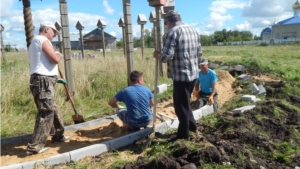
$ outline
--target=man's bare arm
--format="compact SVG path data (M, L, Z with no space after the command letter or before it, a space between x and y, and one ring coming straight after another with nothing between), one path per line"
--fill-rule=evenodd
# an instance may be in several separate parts
M62 58L62 55L54 50L52 45L51 45L50 41L44 41L42 45L42 50L52 63L58 64Z

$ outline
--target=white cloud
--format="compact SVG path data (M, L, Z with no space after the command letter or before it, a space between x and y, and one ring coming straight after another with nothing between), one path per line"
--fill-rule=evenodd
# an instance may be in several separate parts
M209 7L209 10L216 13L225 14L227 11L227 9L235 9L237 8L242 9L246 4L245 2L234 0L225 0L227 1L222 0L219 0L212 2L211 7Z
M112 14L116 11L109 5L107 0L105 0L103 1L103 5L105 8L105 13L110 14Z
M1 0L0 10L1 14L0 13L1 19L6 17L11 16L11 8L14 2L14 0Z
M245 22L241 24L237 24L236 26L237 30L242 31L246 30L250 30L251 26L250 25L246 20Z
M247 17L274 17L283 14L284 10L284 9L279 2L280 1L274 1L270 2L269 0L251 0L251 2L245 7L243 11L242 16Z
M232 16L228 14L229 15L222 15L218 13L212 12L211 13L209 17L208 16L206 23L207 21L207 24L206 29L209 30L213 28L215 30L221 29L223 27L223 23L226 21L234 19L233 18Z
M116 35L115 31L111 31L109 34L116 37Z
M10 38L10 33L8 32L9 33L5 33L5 37L8 38Z

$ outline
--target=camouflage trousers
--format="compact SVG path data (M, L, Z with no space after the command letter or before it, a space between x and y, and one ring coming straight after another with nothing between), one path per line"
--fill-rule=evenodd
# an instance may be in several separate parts
M200 90L199 94L199 98L195 101L191 103L192 110L193 109L198 109L206 105L206 104L210 104L208 103L208 99L210 95L211 94L208 94L202 93ZM213 107L214 111L218 110L219 106L218 99L218 93L216 93L213 98L214 102Z
M30 89L34 99L38 112L36 118L35 125L32 137L28 144L27 149L29 151L34 151L36 152L43 148L50 133L51 137L52 135L52 140L58 140L63 138L64 129L64 125L62 120L57 110L57 106L55 104L55 90L54 88L56 84L57 80L57 76L45 76L36 74L32 74L30 78Z

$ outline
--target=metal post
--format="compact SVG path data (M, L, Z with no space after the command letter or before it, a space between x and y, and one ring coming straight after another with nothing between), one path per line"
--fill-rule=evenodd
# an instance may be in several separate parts
M28 0L24 0L22 1L23 3L23 10L24 20L25 32L26 36L27 48L29 47L32 39L33 39L34 35L34 30L32 20L31 10L30 5L30 1Z
M72 78L72 69L71 54L70 35L69 28L68 13L67 0L59 0L60 11L61 19L62 32L63 50L64 59L65 71L66 79L68 83L67 84L71 94L74 96L75 95L74 86Z
M130 4L130 0L123 0L123 7L124 19L125 27L126 41L126 45L127 63L127 67L128 81L128 85L130 85L130 81L129 78L130 74L133 70L133 45L132 28L131 10Z
M5 62L5 51L3 41L2 33L4 30L4 28L2 24L0 24L0 36L1 42L0 40L1 44L1 57L2 55L1 60L3 62Z

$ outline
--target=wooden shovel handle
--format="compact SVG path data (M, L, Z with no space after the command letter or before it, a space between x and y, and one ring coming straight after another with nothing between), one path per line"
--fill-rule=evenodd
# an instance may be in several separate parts
M71 104L76 115L78 115L78 113L76 109L72 98L68 89L68 88L67 84L63 84L66 92L69 100L70 100ZM58 66L59 73L61 78L64 79L63 75L59 67Z

